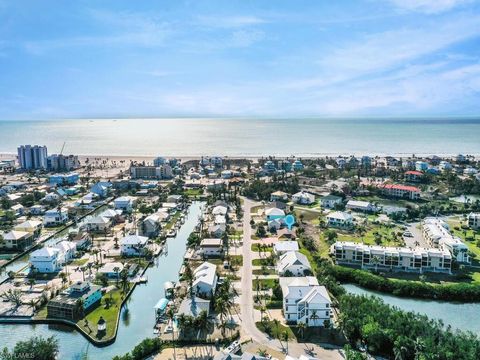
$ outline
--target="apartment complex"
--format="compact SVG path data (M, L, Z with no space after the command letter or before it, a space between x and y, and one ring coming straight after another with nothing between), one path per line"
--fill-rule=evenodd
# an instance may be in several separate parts
M468 217L468 226L473 229L477 230L480 229L480 213L470 213Z
M382 185L383 193L388 196L399 198L406 198L412 200L416 200L420 199L420 189L416 187L397 184L386 184Z
M167 164L159 166L132 166L130 169L132 179L169 179L173 177L173 171L170 165Z
M21 168L25 170L45 170L48 168L47 155L47 146L42 146L23 145L18 148L18 161Z
M469 263L470 261L468 250L468 246L462 242L459 238L451 234L448 224L444 221L438 218L428 217L422 223L422 229L423 235L430 245L441 248L446 248L458 262Z
M390 269L400 271L413 271L422 273L426 271L451 273L451 268L452 256L446 248L410 248L392 247L374 246L350 242L337 242L331 246L331 253L339 264L357 265L363 268L375 268Z

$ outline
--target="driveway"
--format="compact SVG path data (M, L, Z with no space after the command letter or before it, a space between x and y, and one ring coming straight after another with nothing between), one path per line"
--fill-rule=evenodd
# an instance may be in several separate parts
M284 352L279 340L268 337L258 329L255 324L252 282L252 253L251 249L252 239L252 230L250 224L251 216L250 212L252 207L260 204L243 197L244 203L243 236L243 265L241 277L240 317L241 323L241 329L246 338L245 340L249 338L256 344L261 344L262 348L268 347L275 352ZM288 354L292 356L298 357L303 354L308 356L311 348L319 359L331 360L344 359L341 353L338 349L327 349L314 344L298 343L290 342L288 346Z

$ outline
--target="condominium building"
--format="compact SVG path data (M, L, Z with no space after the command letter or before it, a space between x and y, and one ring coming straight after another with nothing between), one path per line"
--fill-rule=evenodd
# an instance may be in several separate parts
M170 165L166 164L159 166L132 166L130 169L131 177L134 179L167 179L173 177L173 171Z
M42 146L23 145L18 148L18 161L21 168L25 170L46 170L48 166L47 159L47 146Z
M397 184L386 184L381 186L385 195L398 198L407 198L411 200L416 200L420 199L420 189L416 187Z
M422 273L426 271L451 273L451 266L452 256L446 248L410 248L392 247L374 246L350 242L337 242L331 246L330 250L335 259L338 264L358 265L362 268L371 268L390 269L400 271L413 271Z
M480 229L480 213L470 213L468 217L468 226L473 229L477 230Z
M468 246L462 242L459 238L451 234L448 224L444 221L437 218L430 217L423 220L422 225L422 232L425 239L431 246L448 249L457 262L469 263L470 261L468 250Z

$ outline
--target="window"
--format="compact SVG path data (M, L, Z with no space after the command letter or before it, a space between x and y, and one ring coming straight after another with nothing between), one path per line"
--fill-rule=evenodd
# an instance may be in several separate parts
M326 316L329 316L329 311L326 311Z

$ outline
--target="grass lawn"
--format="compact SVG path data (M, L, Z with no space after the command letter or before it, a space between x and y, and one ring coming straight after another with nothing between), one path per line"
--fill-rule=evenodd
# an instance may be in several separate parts
M97 323L101 315L106 322L106 334L100 339L106 340L114 336L115 331L117 318L120 311L121 297L121 290L115 290L110 293L106 294L102 299L101 304L86 316L85 318L78 321L77 325L81 328L88 334L95 338L99 339L96 334L97 332ZM105 308L105 303L104 301L105 297L110 297L110 295L113 299L113 301L109 308ZM90 326L85 326L85 319L88 320L88 325Z
M82 266L86 263L87 263L89 259L76 259L72 261L70 265Z
M300 215L303 215L303 221L307 221L312 222L316 220L318 224L318 218L322 216L321 213L320 213L316 211L311 211L303 209L298 209L300 208L295 207L296 220L299 221L300 221Z
M272 275L276 274L276 270L274 269L264 268L266 269L256 269L252 271L253 275Z
M280 337L283 343L283 335L286 331L288 334L289 341L292 340L296 340L296 337L294 333L291 328L280 323L278 325L278 329L277 327L273 321L266 321L262 322L256 322L256 324L257 328L261 331L277 338Z
M262 253L265 252L272 252L273 250L273 248L271 247L260 247L260 244L256 243L251 245L251 250L255 252L259 252L259 248Z
M260 289L260 290L264 290L273 289L279 282L279 280L277 279L255 279L252 281L253 285L253 290L256 291L257 289L257 284L259 285Z
M271 262L267 259L253 259L252 262L253 265L256 266L264 266L262 265L268 266L272 266Z
M180 217L181 215L181 211L177 211L172 217L168 223L166 224L165 228L166 230L170 230L175 224Z
M191 197L199 196L203 194L203 190L201 189L188 189L184 191L184 195Z
M241 255L234 255L230 256L231 265L236 266L243 266L243 256Z
M337 230L338 237L338 241L362 242L369 245L375 245L375 233L380 234L381 238L381 246L399 246L403 242L402 237L397 235L395 240L395 234L403 231L397 226L388 226L372 224L368 224L366 228L366 232L362 237L356 232L349 232Z

